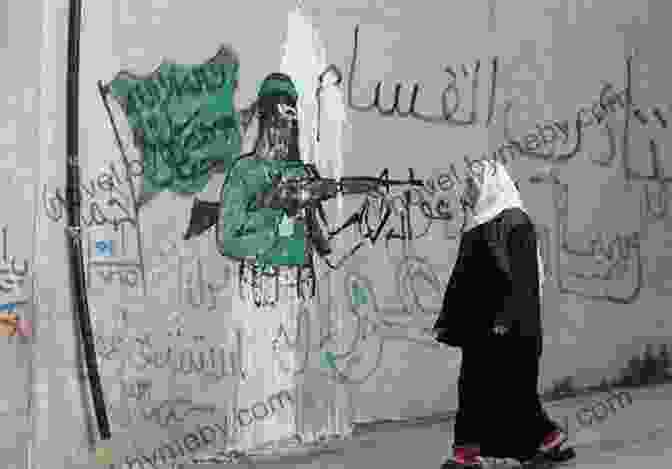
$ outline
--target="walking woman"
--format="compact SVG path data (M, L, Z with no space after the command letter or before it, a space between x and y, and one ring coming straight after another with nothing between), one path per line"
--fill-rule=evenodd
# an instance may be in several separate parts
M524 208L517 188L502 164L481 162L473 165L467 172L466 185L462 198L469 220L460 242L458 257L445 294L442 310L434 326L435 340L450 346L462 348L462 360L458 386L458 410L456 418L453 457L443 464L443 468L476 468L482 466L483 457L512 458L522 461L535 461L539 458L566 460L574 456L572 448L562 448L568 437L548 416L541 405L537 389L542 348L541 303L540 299L543 274L534 226Z

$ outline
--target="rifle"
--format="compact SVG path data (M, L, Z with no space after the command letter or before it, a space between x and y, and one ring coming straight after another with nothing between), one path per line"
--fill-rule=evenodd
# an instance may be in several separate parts
M276 178L273 182L273 188L268 192L259 194L257 198L259 206L263 206L287 210L289 214L296 214L300 209L307 208L310 213L315 209L320 210L323 202L341 195L358 195L379 192L383 189L389 190L391 186L423 186L423 182L414 178L411 170L409 180L392 180L386 177L390 173L387 169L382 172L380 177L358 176L344 177L339 180L321 177L314 165L308 164L304 165L309 175L299 178ZM220 202L202 201L195 197L188 228L184 236L185 240L198 236L210 229L216 223L219 214Z

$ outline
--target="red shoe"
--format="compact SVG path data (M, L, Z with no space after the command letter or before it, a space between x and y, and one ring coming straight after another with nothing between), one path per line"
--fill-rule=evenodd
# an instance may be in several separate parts
M557 430L546 435L543 440L539 448L539 451L544 453L551 452L560 448L568 439L567 435L563 431Z
M480 455L480 450L476 448L455 447L453 457L444 463L441 467L443 469L481 469L484 467L484 463L483 459Z

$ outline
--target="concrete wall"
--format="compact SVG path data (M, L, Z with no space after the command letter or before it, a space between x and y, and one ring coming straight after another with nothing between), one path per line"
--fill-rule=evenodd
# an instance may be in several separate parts
M612 375L644 343L666 342L672 331L665 305L671 292L672 256L666 255L669 242L668 179L672 169L664 150L670 141L668 124L672 115L663 80L669 68L665 46L667 2L559 1L472 1L460 6L380 0L361 7L361 2L305 2L326 44L329 62L340 68L352 90L345 144L345 175L376 175L387 167L392 178L405 178L412 167L417 178L446 181L452 165L461 176L465 155L474 160L503 146L508 115L511 136L539 153L574 156L554 164L539 156L517 156L509 166L542 235L548 279L544 293L545 345L541 388L567 375L586 385ZM154 350L199 334L213 345L235 353L235 344L227 340L231 265L215 249L213 231L196 240L181 241L193 199L164 193L134 214L131 192L96 81L109 82L122 68L147 74L164 59L192 65L210 58L222 42L232 44L241 55L240 107L250 103L263 76L278 69L291 2L248 1L234 7L222 2L121 1L85 7L81 75L81 156L86 182L114 166L119 175L118 189L85 196L85 208L96 199L109 219L123 216L126 209L135 221L116 233L108 222L86 232L87 241L114 240L114 256L132 273L144 272L146 287L124 285L112 265L102 266L89 256L89 297L99 341L104 387L111 407L115 461L139 451L149 453L161 439L177 438L207 418L195 416L164 428L133 415L134 400L123 393L122 382L151 381L149 399L156 402L186 393L196 402L224 406L235 390L236 380L230 376L213 383L195 374L182 376L138 366L137 339L150 334ZM51 3L45 32L41 33L38 8L10 1L9 44L0 54L16 73L5 73L2 140L8 156L0 178L8 205L5 214L12 257L31 259L39 283L31 301L38 304L36 381L50 383L40 409L42 428L35 431L43 463L86 453L87 439L81 401L89 393L77 377L63 228L54 194L65 186L64 133L65 8ZM421 329L431 325L456 255L459 222L428 221L417 205L409 209L416 240L378 240L344 265L342 278L357 276L370 286L369 302L358 311L368 319L358 332L353 317L337 345L357 358L349 367L352 413L355 421L420 416L455 408L459 351L435 348ZM419 83L416 112L440 117L443 92L452 104L448 66L454 68L461 104L453 119L467 120L472 110L478 113L472 124L463 125L432 119L382 115L375 109L365 111L377 82L382 81L381 107L392 106L395 82L404 83L399 106L407 110L413 83ZM597 104L606 81L618 92L626 86L626 56L637 49L632 68L633 111L627 126L625 111L617 106L599 122L582 108L603 112ZM2 390L12 409L23 406L26 373L11 371L16 378ZM12 343L3 359L8 370L21 363L27 346ZM440 190L414 192L435 207L440 199L454 205L454 194ZM183 313L183 338L167 338L172 312ZM216 201L223 178L213 177L200 199ZM652 175L651 148L658 148L662 176L645 179L631 174ZM657 216L643 205L645 190L665 203ZM131 141L119 107L111 106L127 149ZM345 201L345 214L361 207L363 197ZM356 70L352 68L355 25L359 25ZM543 146L524 136L535 132L548 140ZM473 310L487 287L475 285ZM399 214L390 217L387 226L401 231ZM63 428L71 429L65 451L60 440ZM479 84L472 107L472 80L477 74ZM492 87L493 59L497 58L496 86ZM546 174L540 183L529 182L531 175ZM114 349L115 340L130 339L130 343ZM626 129L630 137L629 152L623 146ZM491 119L488 98L495 89ZM625 178L625 161L633 171ZM358 239L345 236L346 246ZM343 303L343 286L336 293Z
M40 137L39 130L40 65L42 17L41 2L22 3L4 1L0 6L0 59L3 64L2 89L0 93L0 143L2 158L0 165L0 192L3 202L1 226L3 230L2 278L0 290L0 305L14 305L14 312L22 319L33 320L35 314L33 288L35 260L36 191L39 175L35 173L39 166ZM0 359L2 363L2 384L0 394L0 459L7 468L25 468L27 463L27 449L31 434L30 416L32 407L31 384L33 379L31 362L34 349L32 339L14 336L0 339Z

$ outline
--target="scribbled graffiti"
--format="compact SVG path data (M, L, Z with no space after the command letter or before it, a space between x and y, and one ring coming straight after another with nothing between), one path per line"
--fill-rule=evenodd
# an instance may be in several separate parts
M188 256L177 253L177 244L173 242L169 251L160 253L159 260L148 274L150 286L154 288L171 287L177 291L177 300L179 305L188 305L196 308L207 307L209 311L215 311L225 298L230 295L233 275L232 267L227 264L217 271L219 279L212 279L204 265L204 260L198 256ZM172 282L171 277L174 277L174 283L170 287L168 282Z
M403 305L403 311L407 316L426 316L426 327L416 327L403 320L395 320L385 315L378 303L373 282L364 275L353 272L347 272L344 278L344 294L347 299L346 312L349 316L342 320L346 324L338 327L330 317L331 324L319 338L314 339L310 337L311 330L310 313L302 307L296 317L295 327L280 326L274 338L274 349L282 346L297 350L302 343L319 343L320 352L325 351L330 353L333 365L320 372L338 382L352 384L362 384L372 377L382 364L385 344L390 341L403 341L438 349L438 345L431 337L431 320L438 310L431 312L429 306L422 303L416 289L418 280L423 282L433 290L435 296L441 295L442 287L438 278L426 259L411 256L399 261L396 269L397 275L399 303ZM306 370L311 351L305 347L294 370L284 366L285 373L303 374ZM408 305L401 296L410 294L412 300ZM289 334L288 329L296 331L295 336Z
M24 260L21 266L17 265L17 261L15 256L9 256L8 247L8 236L9 226L5 225L2 229L2 262L0 265L0 293L7 300L11 300L15 304L22 304L28 301L28 295L24 288L26 284L26 278L29 274L29 265L28 260Z
M97 271L96 277L108 284L116 280L127 287L134 288L140 285L145 292L144 266L141 229L139 223L139 212L140 206L136 197L133 178L143 174L142 162L123 160L125 172L121 174L114 162L110 162L107 169L102 170L97 176L79 187L84 208L81 217L81 224L85 227L90 239L90 233L111 226L116 234L121 233L120 239L124 253L128 244L126 229L131 228L135 233L136 254L137 260L130 263L126 260L121 261L125 265L119 265L119 259L114 253L89 250L87 258L87 277L89 281L87 285L90 291L93 270ZM58 187L53 193L49 193L45 184L42 191L42 204L46 217L55 222L61 221L64 217L67 201L62 189ZM105 257L110 257L106 260L101 260Z
M200 258L189 260L180 258L178 261L178 271L179 291L179 300L181 304L187 304L194 307L201 307L207 305L208 309L212 311L217 309L217 301L222 292L226 292L230 290L232 274L230 267L226 266L219 274L224 277L221 281L211 280L207 278L203 263ZM185 266L189 261L191 265L190 271L185 274Z
M136 412L135 418L140 419L157 424L161 427L168 427L172 425L181 424L191 415L202 415L204 414L211 415L215 413L217 408L214 404L195 404L191 399L178 398L160 401L159 405L138 406L135 408Z
M133 381L122 382L122 392L129 398L139 401L152 401L152 389L153 383L151 380L143 379L138 379Z
M235 430L237 421L239 427L246 427L256 421L262 421L274 415L278 409L274 404L278 404L280 409L285 409L286 403L294 403L291 390L282 390L268 397L265 402L261 401L254 403L249 409L238 409L233 413L238 417L234 420L230 415L223 415L223 423L213 423L214 426L208 425L198 425L197 430L186 434L181 440L173 440L170 445L167 441L152 451L151 458L143 454L133 458L127 456L125 461L128 468L138 465L144 466L145 462L149 463L156 467L160 460L163 464L170 462L175 462L179 456L185 456L185 452L182 446L192 453L213 443L217 440L218 431L221 432L221 439L226 440ZM205 463L222 462L223 457L219 456L208 456L204 459L202 457L197 458L198 462ZM245 424L241 417L246 412L250 418ZM255 410L264 408L264 414L258 416ZM210 431L210 438L206 438L205 430ZM171 454L167 456L164 450L168 449ZM232 454L233 457L241 455Z
M437 313L435 305L441 303L441 297L443 293L441 281L430 266L426 259L416 256L408 256L396 265L395 280L397 291L397 297L401 304L404 312L410 316L421 314L424 316L433 316ZM424 284L425 287L429 287L431 293L429 296L425 288L420 294L418 291L419 284ZM430 303L429 307L427 304L428 300Z
M115 282L127 288L133 289L138 286L143 273L143 268L142 264L133 250L129 249L130 242L128 229L123 226L118 230L112 233L113 239L98 239L101 235L106 237L105 229L91 230L86 232L87 253L86 259L87 275L87 289L92 292L100 282L104 285L109 285Z
M221 344L217 346L205 346L203 336L193 336L190 346L177 347L169 346L164 350L156 351L149 334L134 337L122 336L121 333L107 336L96 333L94 336L97 354L101 360L112 360L117 357L126 359L130 368L140 372L159 369L167 369L174 373L187 376L194 375L217 382L229 377L240 379L245 379L247 374L243 368L240 355L240 346L234 350L229 350Z
M647 175L637 171L632 170L629 164L626 167L626 181L630 182L633 181L642 182L642 214L645 220L652 222L658 221L668 217L670 213L669 209L670 199L670 183L672 183L672 177L664 175L662 162L662 158L660 152L660 145L651 137L648 142L648 153L650 158L651 174Z
M588 159L595 165L611 169L618 161L622 167L624 183L641 183L640 230L630 234L614 233L591 233L583 246L570 246L568 241L569 225L569 185L562 183L555 168L530 178L530 182L551 184L555 215L553 253L553 263L556 269L555 284L561 293L571 294L598 301L627 304L637 301L643 288L644 272L641 244L649 225L669 216L669 184L672 178L664 175L661 146L655 138L642 139L647 147L632 151L632 127L629 122L637 122L642 130L654 124L663 129L667 128L667 122L659 106L654 106L648 113L632 104L632 56L626 60L626 89L615 94L612 84L605 84L600 94L600 100L591 107L582 108L580 112L583 127L601 125L607 141L607 151ZM562 256L568 257L570 266L572 258L593 259L595 268L589 270L579 270L562 266ZM622 135L618 139L613 126L605 117L620 109L625 111ZM649 172L632 169L634 162L630 155L645 155L649 160ZM616 285L620 288L629 288L629 291L618 294L611 292ZM594 114L592 120L585 117L590 113Z
M554 227L555 237L554 250L555 278L557 290L565 294L571 294L590 299L622 304L630 304L638 299L643 287L643 266L640 240L642 235L637 232L629 234L617 234L611 239L604 233L594 234L587 248L570 246L568 241L569 225L569 185L561 182L556 172L552 171L543 177L537 177L531 182L552 184L553 190L553 199L555 216ZM568 280L573 284L571 277L585 283L589 280L598 280L606 282L623 278L628 273L632 273L631 290L626 294L616 294L609 292L609 283L603 283L598 286L590 285L583 290L566 284ZM563 254L567 256L594 258L597 270L593 272L574 272L565 268L561 260Z
M204 338L196 335L193 339L193 346L181 350L176 347L169 347L165 350L155 351L149 337L135 339L139 346L134 355L133 367L140 372L152 369L168 369L173 372L188 376L192 374L205 378L209 378L217 382L227 377L233 377L245 380L247 374L242 368L242 359L240 353L240 344L233 350L229 350L221 345L217 347L213 346L204 346Z
M426 237L434 223L438 221L447 226L455 227L452 236L447 235L448 239L456 239L464 227L466 218L463 208L459 204L459 195L455 189L456 175L454 165L451 172L439 173L436 177L428 179L419 187L412 187L396 194L380 191L373 191L365 196L360 206L339 226L329 231L329 239L333 239L349 228L353 230L359 239L353 247L337 262L329 261L330 265L339 267L366 245L373 246L380 240L384 240L385 246L389 248L390 241L413 241ZM416 180L413 171L409 168L410 180Z
M139 274L138 269L139 265L135 264L135 268L119 268L109 267L106 269L102 269L97 272L98 276L106 283L110 283L115 279L116 279L123 284L130 287L135 287L138 283Z
M80 190L83 196L83 204L89 208L82 211L81 221L83 225L89 228L97 226L112 226L116 231L123 225L129 225L133 227L137 227L138 222L130 195L122 190L123 186L118 170L114 164L110 162L109 171L102 171L97 177L90 180L88 184L82 184ZM53 193L49 193L45 184L42 193L42 202L45 215L51 220L56 222L63 219L67 205L67 201L62 188L56 188ZM137 176L137 172L130 175Z
M555 164L569 162L582 150L583 130L604 125L608 129L613 156L613 134L607 118L620 110L626 111L629 118L636 117L642 126L649 122L643 110L638 108L632 109L627 99L629 92L628 86L619 91L615 91L612 83L606 81L602 86L599 96L591 105L580 107L574 120L575 135L575 142L570 151L563 153L558 153L556 149L558 144L567 145L569 141L571 123L567 120L541 124L536 124L536 129L519 138L514 138L512 134L510 117L513 110L513 101L508 101L504 106L504 135L506 141L495 150L487 159L493 161L499 161L505 164L522 156L536 160L553 162ZM652 113L660 125L666 127L667 123L658 107L654 107ZM604 166L603 160L591 160L596 164ZM629 59L626 64L629 69L630 65Z

